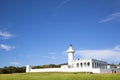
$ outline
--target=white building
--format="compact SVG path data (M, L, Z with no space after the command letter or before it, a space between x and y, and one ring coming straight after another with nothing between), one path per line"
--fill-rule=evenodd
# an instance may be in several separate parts
M73 48L71 44L66 52L68 53L68 65L62 65L61 68L51 68L37 69L32 69L32 67L28 65L26 67L26 72L85 72L100 73L111 73L115 71L116 72L120 72L120 68L116 68L112 67L111 66L107 64L107 62L99 60L93 59L81 59L75 60L74 57L75 50Z

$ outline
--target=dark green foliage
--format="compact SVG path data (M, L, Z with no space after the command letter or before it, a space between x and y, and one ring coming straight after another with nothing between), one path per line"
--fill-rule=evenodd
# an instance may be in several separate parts
M18 67L10 66L8 67L0 68L0 74L4 74L13 73L21 73L25 72L25 67Z

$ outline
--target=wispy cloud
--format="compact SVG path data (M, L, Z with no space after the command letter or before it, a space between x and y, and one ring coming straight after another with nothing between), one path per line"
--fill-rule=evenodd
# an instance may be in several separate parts
M0 37L4 39L8 39L12 37L13 35L8 32L6 32L0 31Z
M76 55L78 55L83 58L93 58L103 60L111 61L116 62L120 62L120 45L116 46L114 48L110 49L108 49L96 50L92 50L82 49L84 50L80 49L82 50L77 50L76 53Z
M65 0L59 4L56 8L57 9L61 8L63 6L69 2L71 0Z
M9 51L14 48L15 48L15 47L4 44L0 44L0 49L7 51Z
M61 8L71 0L63 0L62 2L58 4L59 5L55 7L55 14L54 12L53 16L57 16L59 9Z
M10 62L11 65L20 65L20 63L18 62Z
M112 13L114 14L109 15L105 18L100 21L99 22L99 23L103 23L108 22L114 20L120 20L120 12L115 12L117 13Z

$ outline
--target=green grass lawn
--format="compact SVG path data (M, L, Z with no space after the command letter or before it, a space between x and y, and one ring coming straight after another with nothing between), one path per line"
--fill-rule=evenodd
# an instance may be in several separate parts
M16 73L14 74L0 74L0 80L120 80L120 74L95 74L81 73Z

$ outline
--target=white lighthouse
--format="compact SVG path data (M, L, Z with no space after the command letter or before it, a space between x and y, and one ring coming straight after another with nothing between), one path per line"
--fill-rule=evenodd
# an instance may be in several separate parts
M72 68L72 67L74 64L73 65L74 58L74 54L75 52L71 44L70 45L67 51L68 55L68 66Z

